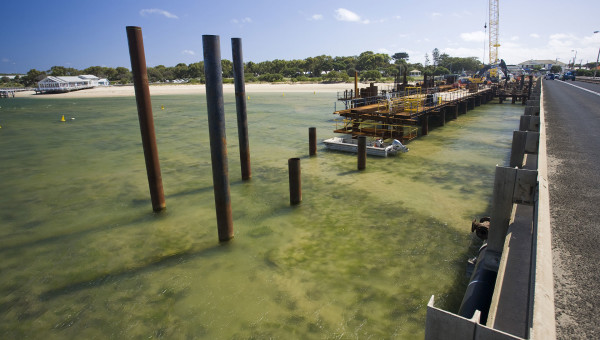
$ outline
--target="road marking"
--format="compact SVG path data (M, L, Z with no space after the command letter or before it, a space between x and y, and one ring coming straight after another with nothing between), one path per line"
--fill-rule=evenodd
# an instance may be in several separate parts
M584 88L565 81L560 82L580 89L591 93L596 95L600 96L600 93Z

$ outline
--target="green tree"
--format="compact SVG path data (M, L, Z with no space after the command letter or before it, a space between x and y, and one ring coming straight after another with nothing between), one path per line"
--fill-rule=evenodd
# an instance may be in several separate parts
M250 61L249 62L245 63L244 69L246 74L247 73L256 74L255 68L256 64L254 62Z
M379 71L375 70L370 70L366 71L362 71L360 75L361 81L375 81L379 80L382 76L382 75Z
M434 48L432 52L433 66L436 67L439 65L440 59L440 53L438 49L436 48Z
M39 71L35 69L31 69L21 80L24 86L29 87L36 85L37 83L38 82L46 77L46 73L43 71Z
M50 75L53 76L66 76L67 74L65 67L61 66L52 66L50 69Z
M268 73L258 77L259 81L270 82L284 81L283 80L283 75L281 74L272 74Z
M368 70L381 70L385 68L389 65L390 59L389 55L381 53L376 54L371 51L368 51L361 53L357 59L357 69L361 71Z
M188 66L184 63L178 63L174 68L173 73L176 79L181 79L190 78L188 74Z
M148 80L151 83L162 82L166 80L163 74L159 68L155 67L149 67L151 68L147 68L147 72Z
M94 75L99 77L102 78L106 77L106 75L105 68L101 66L92 66L82 70L83 74Z
M447 68L440 66L438 67L436 67L433 73L435 75L443 75L450 74L450 72Z
M232 61L225 59L224 58L221 62L223 75L224 78L232 78L233 76L233 65Z
M395 64L407 63L405 62L407 62L409 58L409 54L405 52L398 52L393 55L392 58L395 62Z
M327 82L348 82L350 77L344 72L342 71L336 71L334 70L327 73L327 74L323 76L323 80Z
M203 61L195 63L192 63L188 65L188 74L190 78L199 78L203 83L205 78L204 69L204 63Z
M125 84L133 82L133 78L132 74L127 68L123 67L117 67L115 70L114 76L113 74L111 79L111 77L107 78L111 81L118 81L121 83L125 83Z
M561 73L562 71L562 67L558 65L553 65L551 68L550 72L553 73Z

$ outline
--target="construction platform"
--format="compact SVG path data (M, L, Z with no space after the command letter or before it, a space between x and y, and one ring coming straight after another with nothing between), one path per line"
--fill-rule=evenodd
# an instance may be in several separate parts
M343 101L346 108L333 113L343 118L336 123L335 133L348 134L354 136L367 136L386 139L397 139L405 143L417 137L421 128L421 135L427 135L430 117L437 117L444 125L447 112L456 119L459 113L463 113L492 99L496 90L491 85L473 84L468 88L452 88L447 91L441 91L437 88L424 89L420 87L407 87L402 91L387 92L383 91L379 92L372 83L370 88L361 90L361 96L367 93L371 96L352 98L353 91L345 91L343 96L338 96L338 100Z

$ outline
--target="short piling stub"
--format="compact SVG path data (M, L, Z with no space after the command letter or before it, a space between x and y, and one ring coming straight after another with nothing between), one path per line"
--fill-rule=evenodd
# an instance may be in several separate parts
M309 155L311 156L315 156L317 152L317 142L316 131L316 127L309 127Z
M300 158L288 158L289 181L290 201L290 205L296 205L302 202L301 182L301 175Z
M145 160L153 210L160 211L166 208L160 167L158 155L151 103L144 48L141 28L134 26L127 26L126 29L128 40L130 56L139 121Z
M357 160L358 164L357 166L358 170L364 170L366 167L366 136L359 136L358 139L358 153Z

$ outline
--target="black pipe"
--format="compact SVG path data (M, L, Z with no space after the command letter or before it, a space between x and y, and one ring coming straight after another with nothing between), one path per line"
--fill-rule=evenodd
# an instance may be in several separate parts
M219 241L227 241L234 237L228 171L227 150L226 143L222 77L222 71L219 36L211 35L202 35L203 44L204 64L206 83L206 94L208 118L214 191Z
M148 180L152 205L154 211L160 211L166 208L166 204L163 190L162 179L155 133L146 64L142 33L141 28L134 26L127 26L126 30L128 41L136 99L141 134Z
M235 93L237 113L238 139L239 138L240 157L242 180L248 180L251 178L250 155L250 151L248 133L248 126L247 113L244 70L241 38L231 38L232 47L233 65L233 70L235 86Z
M459 310L459 315L468 319L472 318L475 311L477 310L481 311L480 324L486 324L487 319L496 281L497 273L496 271L492 271L484 268L483 261L487 249L487 245L483 245L480 249L476 265L468 285Z

